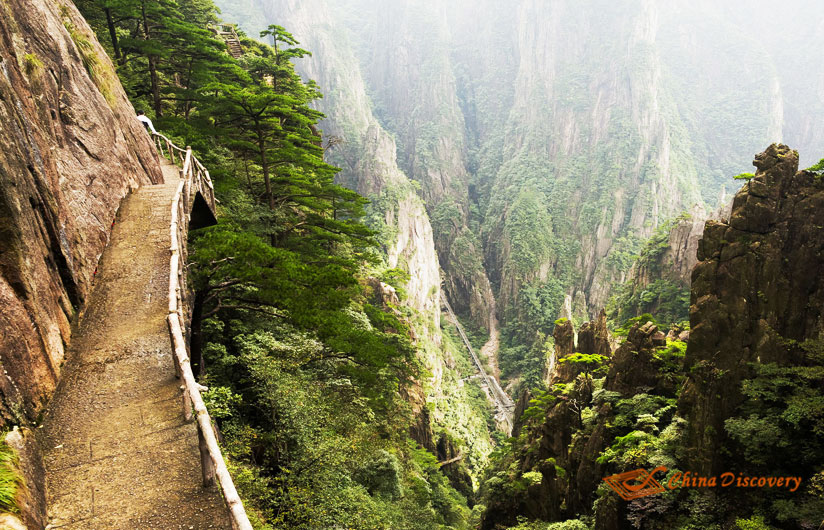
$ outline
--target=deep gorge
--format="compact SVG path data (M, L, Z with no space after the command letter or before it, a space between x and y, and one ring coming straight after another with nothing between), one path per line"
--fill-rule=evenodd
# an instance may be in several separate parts
M218 207L218 226L192 230L185 254L190 356L227 463L253 528L348 528L526 530L817 530L824 522L824 359L822 305L824 166L824 11L810 2L667 2L435 0L75 0L77 8L46 0L0 0L0 148L0 296L3 300L0 423L13 431L0 454L0 510L36 529L56 520L40 457L63 447L37 432L68 372L90 375L106 364L81 365L70 353L81 318L96 290L95 280L120 207L137 189L161 182L160 160L133 114L145 110L160 131L194 150L211 170ZM798 477L797 490L681 488L623 500L602 479L636 469L655 470L663 484L678 474ZM477 353L486 375L481 377L464 341ZM143 355L127 349L109 357Z

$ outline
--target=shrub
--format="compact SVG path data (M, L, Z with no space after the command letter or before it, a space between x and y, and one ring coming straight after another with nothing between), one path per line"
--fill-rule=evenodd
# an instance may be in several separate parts
M23 56L24 70L27 76L31 78L38 78L43 69L44 63L34 54L28 53Z
M525 481L528 485L533 485L540 484L543 479L542 473L537 471L531 471L523 474L522 476Z
M355 475L356 480L368 490L371 495L379 495L391 499L396 499L400 497L402 493L400 480L402 475L400 464L396 456L384 450L379 450L374 459L363 466Z
M18 458L16 452L4 442L0 441L0 511L11 512L17 512L16 498L19 487L23 485L23 479L18 468ZM5 433L1 433L0 439L5 439Z
M772 530L771 526L767 525L763 517L758 515L745 519L736 519L735 525L737 530Z

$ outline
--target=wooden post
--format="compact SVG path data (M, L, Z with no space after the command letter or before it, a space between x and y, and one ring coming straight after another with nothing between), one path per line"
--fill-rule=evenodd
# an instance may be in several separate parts
M183 170L183 177L185 185L183 194L184 214L188 216L188 213L191 209L190 205L191 197L191 184L193 172L193 161L192 150L190 146L187 146Z
M211 487L215 485L216 475L216 469L209 453L209 449L205 438L199 425L198 430L198 437L201 460L203 483L204 487Z
M186 422L191 421L193 416L192 413L192 403L189 394L186 390L185 385L181 385L180 389L182 390L182 401L184 412L184 418ZM175 364L177 369L179 370L176 362Z

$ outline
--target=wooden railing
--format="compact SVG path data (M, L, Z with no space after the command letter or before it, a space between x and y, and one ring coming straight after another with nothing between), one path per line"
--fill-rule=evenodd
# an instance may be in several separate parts
M168 316L168 321L174 352L176 374L183 380L183 405L185 420L190 421L194 414L197 425L204 486L214 485L217 478L224 499L229 509L233 530L252 530L251 524L223 458L212 422L201 394L207 388L196 382L191 366L185 339L185 324L184 301L187 295L185 274L186 246L189 213L194 190L199 191L213 210L215 205L214 193L209 173L193 155L190 146L184 150L176 146L164 135L154 134L161 153L164 145L171 161L176 164L178 159L182 161L181 180L172 201L170 231L171 235Z
M162 155L168 157L173 164L183 164L181 177L186 184L183 196L185 211L190 212L196 192L200 193L213 213L215 213L216 201L213 186L209 172L193 154L190 146L185 149L178 147L164 135L157 133L153 133L156 145Z

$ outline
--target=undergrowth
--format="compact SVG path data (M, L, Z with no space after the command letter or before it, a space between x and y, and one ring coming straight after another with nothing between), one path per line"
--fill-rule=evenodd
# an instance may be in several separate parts
M16 452L4 442L0 442L0 512L11 512L15 513L19 511L16 501L18 491L23 482L18 466L18 458ZM5 432L0 437L5 439Z

